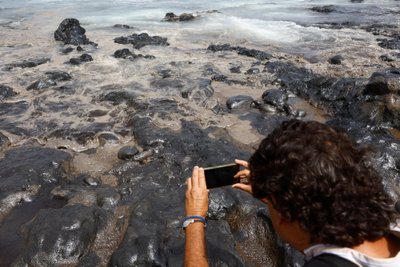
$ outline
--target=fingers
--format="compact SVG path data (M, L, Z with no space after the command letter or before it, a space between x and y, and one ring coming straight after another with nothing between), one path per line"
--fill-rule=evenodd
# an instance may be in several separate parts
M236 163L246 168L248 168L249 165L247 161L236 159L235 158L235 163Z
M192 188L192 179L191 178L187 178L186 182L187 186L187 191L190 191Z
M239 189L246 192L250 194L252 194L252 189L251 185L247 184L239 183L237 183L231 186L234 188Z
M203 168L199 168L198 171L198 179L199 187L202 188L206 188L206 182L204 170Z
M237 174L235 174L234 178L249 178L250 176L250 171L247 169L239 171Z
M198 172L199 168L200 167L196 166L193 168L192 177L192 187L198 187L199 184L198 179L199 181Z

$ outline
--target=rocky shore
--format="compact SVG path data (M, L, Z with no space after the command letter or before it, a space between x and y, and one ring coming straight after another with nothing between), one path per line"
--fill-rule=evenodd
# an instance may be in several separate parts
M354 25L323 24L317 27L330 28L341 27L370 34L373 41L357 49L344 47L321 52L318 58L283 51L271 46L259 46L235 40L229 43L212 40L191 44L178 43L175 39L145 32L124 24L101 31L86 32L78 20L71 18L55 23L53 33L47 33L31 44L18 37L28 32L24 27L16 28L0 25L4 38L0 46L9 50L1 55L0 70L0 266L182 266L184 250L184 234L181 228L184 211L185 181L194 165L209 166L230 162L237 158L247 159L262 138L283 121L290 118L315 119L346 130L361 145L370 145L375 148L370 162L382 173L387 190L394 199L400 199L400 27L394 24ZM207 245L210 266L299 266L303 261L301 256L281 242L274 232L265 205L230 187L210 190L210 206ZM176 15L168 12L164 23L189 23L202 18L191 14ZM325 6L312 9L324 14L335 11L335 6Z

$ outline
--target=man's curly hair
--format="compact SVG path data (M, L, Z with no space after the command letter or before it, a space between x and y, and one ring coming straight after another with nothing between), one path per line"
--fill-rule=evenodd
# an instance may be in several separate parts
M271 201L275 209L285 218L291 221L297 221L303 229L310 233L311 243L323 243L346 247L351 247L361 244L364 240L374 241L388 234L390 223L394 221L397 215L394 210L392 201L384 189L381 178L377 172L367 163L366 155L367 149L357 147L347 134L335 130L321 123L313 121L305 122L298 120L291 120L283 123L262 141L258 149L251 157L249 163L251 176L250 180L254 196L259 199L266 198Z

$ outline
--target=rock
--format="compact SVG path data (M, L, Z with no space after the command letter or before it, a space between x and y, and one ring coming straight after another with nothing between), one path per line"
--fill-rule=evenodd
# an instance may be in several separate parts
M389 55L383 55L379 56L379 60L380 59L383 61L387 62L391 62L395 61L395 59Z
M85 177L84 180L85 183L90 186L94 186L94 187L98 186L98 182L95 178L91 177Z
M35 58L37 59L22 60L24 61L8 64L6 64L3 69L7 71L11 70L14 68L29 68L36 67L36 66L44 64L50 61L50 58Z
M90 117L100 117L104 116L108 114L108 111L106 110L91 110L88 115Z
M89 39L87 38L85 34L86 30L82 27L81 27L79 22L77 19L71 18L67 18L62 21L59 26L57 30L55 31L54 36L56 41L61 41L65 44L77 45L88 44L90 43Z
M109 132L111 133L103 133L99 134L98 138L99 142L100 145L103 146L107 144L117 144L119 141L119 139L117 135L113 133Z
M29 103L25 101L17 101L19 102L11 103L0 102L0 116L5 115L9 115L7 116L14 115L18 115L24 113L28 110L29 106Z
M5 157L0 160L0 207L0 220L17 205L20 204L22 198L31 197L38 193L38 188L54 183L60 180L64 174L61 164L70 160L71 156L62 151L52 149L36 147L19 147L5 152ZM30 188L35 190L26 190Z
M110 91L112 92L107 92L100 95L99 100L100 101L108 101L112 102L113 105L116 105L126 101L128 101L128 102L136 98L136 95L130 92L122 91Z
M313 12L326 13L330 13L335 11L336 9L334 5L326 5L324 6L318 6L310 8L310 10L315 11Z
M249 49L244 47L236 46L230 46L229 44L217 45L212 44L206 49L213 52L224 51L235 51L240 55L242 55L255 58L259 60L267 60L272 58L272 55L266 52L254 49Z
M122 160L126 160L133 159L134 156L139 153L139 151L136 147L132 146L126 146L122 148L118 151L118 158Z
M1 100L13 97L14 96L18 94L10 87L5 85L4 85L0 84L0 100Z
M8 137L3 134L0 131L0 151L9 146L11 143Z
M378 45L384 48L394 50L400 50L400 35L398 36L393 37L395 38L385 39L377 39L378 43Z
M242 95L239 95L235 96L228 98L226 102L226 106L231 110L239 110L237 109L243 110L250 109L252 104L254 100L251 96Z
M138 57L128 49L121 49L114 52L114 57L117 58L122 58L127 59L125 58L133 59Z
M25 89L28 90L39 90L49 88L49 87L57 85L55 81L51 79L40 79L32 84Z
M333 57L328 60L328 61L330 64L339 65L341 64L344 58L340 55L337 55Z
M142 33L140 34L133 34L129 36L125 37L119 37L114 39L114 42L121 44L132 44L135 49L139 49L147 45L152 45L167 46L170 44L167 42L167 38L165 38L158 36L150 36L146 33Z
M81 46L77 46L76 50L79 52L85 51L84 50Z
M93 57L92 59L91 55L84 53L86 54L82 54L79 58L71 58L69 62L70 64L75 65L80 65L81 63L93 61Z
M122 24L116 24L112 27L114 28L127 29L132 29L135 27L128 26L130 25Z
M233 73L241 73L240 66L235 66L231 68L230 67L230 72Z
M60 81L68 81L72 79L71 75L66 72L62 71L49 71L44 73L48 76L49 80L50 79L57 82Z
M260 69L258 68L253 67L253 68L248 69L245 73L245 74L250 75L254 75L260 73Z
M68 54L74 50L74 48L70 47L68 47L59 51L63 54Z
M351 3L360 3L364 2L364 0L350 0Z
M25 265L37 266L72 265L76 266L79 262L81 256L87 252L96 236L105 225L108 216L111 216L107 212L98 208L88 207L81 205L75 205L66 207L57 210L53 209L43 209L39 211L32 222L30 222L26 231L30 234L23 252L14 264L22 266Z
M364 95L384 95L390 92L395 93L400 93L400 72L396 72L396 69L389 69L384 72L377 72L373 73L369 79L367 84L363 92Z
M265 104L273 105L274 106L278 108L278 110L282 111L283 112L287 112L288 110L288 102L287 104L288 97L287 93L283 92L282 90L276 89L270 89L265 91L262 95L262 99Z
M142 58L143 57L147 59L154 59L155 57L151 55L147 55L143 56L142 54L136 54L128 49L121 49L114 52L114 57L117 58L122 58L127 59L134 60L138 58Z
M171 22L184 21L188 21L196 19L194 18L196 17L192 14L188 13L182 13L182 14L178 16L171 12L168 13L167 12L163 20L164 21Z

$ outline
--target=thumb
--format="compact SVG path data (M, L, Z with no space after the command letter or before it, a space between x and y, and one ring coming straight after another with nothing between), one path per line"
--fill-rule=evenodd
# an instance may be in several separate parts
M237 184L233 184L232 187L236 189L239 189L246 192L250 194L252 194L252 190L251 185L240 183L235 183Z

